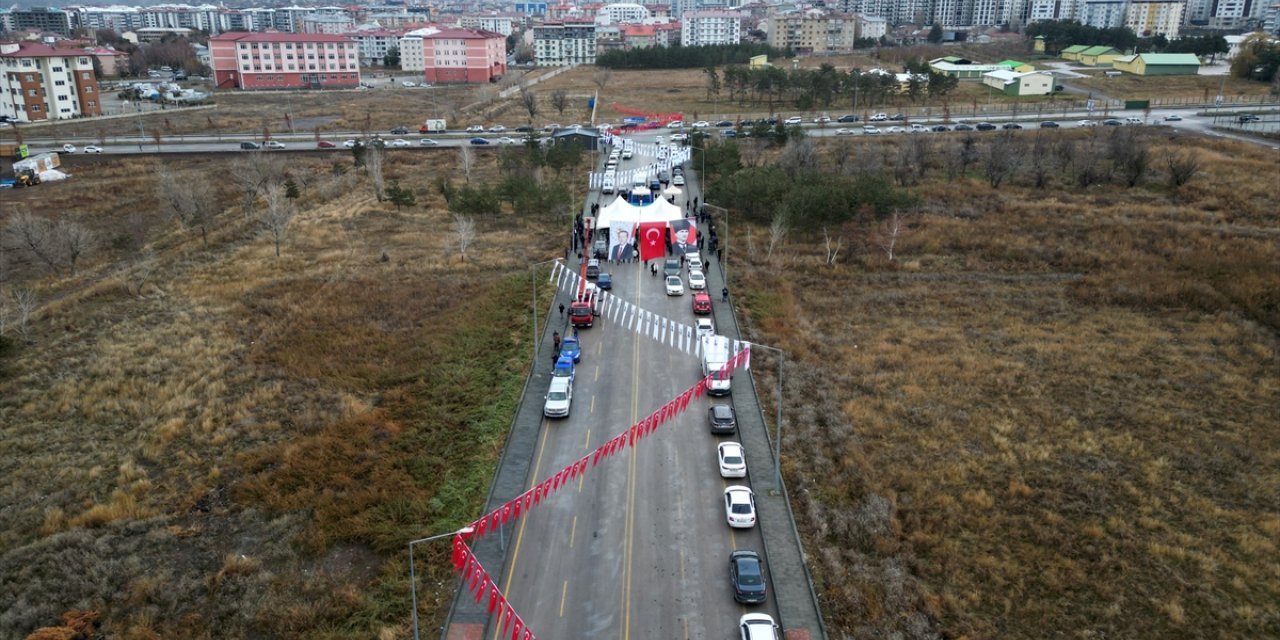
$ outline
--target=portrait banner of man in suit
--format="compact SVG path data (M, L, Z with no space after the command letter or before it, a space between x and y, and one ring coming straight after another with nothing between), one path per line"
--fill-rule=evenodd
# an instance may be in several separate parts
M672 255L697 254L697 246L696 227L691 219L670 220Z
M608 256L611 261L618 262L627 262L635 259L635 249L632 242L634 226L629 223L615 223L610 228L611 240Z

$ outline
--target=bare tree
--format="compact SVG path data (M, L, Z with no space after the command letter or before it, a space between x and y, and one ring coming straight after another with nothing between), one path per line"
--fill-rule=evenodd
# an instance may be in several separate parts
M538 112L537 96L535 92L529 89L527 85L520 85L520 103L529 115L529 123L532 124Z
M184 228L198 230L201 235L202 243L207 246L207 233L215 214L215 196L212 185L207 181L202 179L185 181L178 175L165 169L161 169L156 172L156 192L165 213L177 220Z
M262 221L264 231L274 242L275 255L278 259L281 254L281 245L286 238L291 223L296 213L293 200L287 197L287 189L279 183L273 183L267 187L265 194L266 214Z
M1130 188L1134 187L1147 172L1150 165L1150 155L1146 146L1133 129L1116 129L1110 140L1110 155L1114 169L1119 172L1122 180Z
M839 175L846 175L850 174L852 156L851 149L851 145L847 143L835 145L832 151L832 161Z
M817 153L816 148L812 140L808 138L791 138L787 142L778 161L788 176L794 179L799 171L812 169L817 166Z
M988 147L985 162L985 168L991 188L999 188L1002 182L1016 171L1019 165L1021 148L1014 140L1010 134L1006 133L996 137Z
M156 266L154 251L148 248L133 253L131 258L121 274L125 289L129 294L136 297L141 295Z
M460 214L453 214L454 226L454 232L461 258L463 262L467 262L467 252L469 248L474 241L476 233L474 219L469 216L464 216Z
M30 342L30 320L37 306L37 300L35 292L29 288L21 287L13 290L11 295L14 302L16 315L15 316L18 331L24 342Z
M912 160L915 166L917 177L923 179L927 173L930 157L932 153L932 144L929 136L921 135L911 137L910 142L912 153Z
M562 89L558 89L551 92L550 97L551 104L557 111L559 115L563 117L564 112L568 105L569 104L567 92Z
M8 234L13 237L19 246L37 260L42 263L52 272L58 272L60 268L57 244L54 240L54 223L49 219L36 216L23 212L15 216L6 227Z
M907 222L908 214L895 210L880 225L872 235L872 240L886 255L889 261L895 261L897 244L907 231Z
M772 259L774 251L784 240L789 231L788 215L785 209L779 209L772 218L769 230L769 242L767 252L767 258Z
M1046 137L1041 133L1037 132L1031 147L1028 169L1036 188L1044 188L1048 183L1050 177L1054 171L1055 160L1051 150L1051 146Z
M364 168L375 190L375 197L379 203L385 199L385 175L384 171L385 161L384 149L378 143L367 146L364 161Z
M232 164L230 175L231 181L241 191L243 215L247 221L253 214L255 201L269 183L280 180L284 173L283 163L279 156L259 151L238 156L238 161Z
M597 69L593 75L592 80L599 91L603 91L605 87L611 79L612 70L606 67L602 67Z
M459 165L468 183L470 182L471 175L474 163L474 156L470 147L465 145L459 147Z
M913 165L913 159L914 155L910 146L904 142L900 142L897 147L896 156L893 167L893 173L896 180L900 186L905 187L910 185L915 174L915 169Z
M58 251L68 267L70 274L74 276L80 259L94 248L96 244L95 234L90 230L74 222L63 220L58 222L54 229L54 239L58 245Z
M1169 172L1169 187L1178 188L1187 183L1194 178L1201 168L1199 160L1193 154L1168 152L1165 159Z
M825 254L824 263L828 265L834 265L838 259L840 251L843 249L843 238L838 235L833 237L828 228L824 226L823 231L825 250Z

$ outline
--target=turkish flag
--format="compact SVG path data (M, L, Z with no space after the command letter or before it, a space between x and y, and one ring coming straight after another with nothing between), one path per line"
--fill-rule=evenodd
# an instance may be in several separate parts
M468 555L466 545L461 535L455 535L453 547L452 560L455 571L460 571L463 567Z
M511 519L512 506L511 502L507 502L502 508L502 522L505 526Z
M492 615L500 602L501 602L503 598L496 585L497 584L492 584L490 592L488 606L488 614Z
M513 640L519 640L520 635L523 629L524 624L522 620L516 614L513 624L513 632L511 638Z
M662 222L645 222L640 224L638 235L640 241L641 259L645 261L662 258L665 254L666 224Z

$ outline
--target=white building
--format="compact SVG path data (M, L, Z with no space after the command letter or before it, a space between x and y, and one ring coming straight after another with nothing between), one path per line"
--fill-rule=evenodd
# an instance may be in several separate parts
M615 3L602 6L597 14L596 24L640 24L651 17L651 13L644 5L627 3Z
M1124 25L1140 37L1147 37L1161 34L1170 39L1177 39L1183 20L1185 5L1183 0L1133 0L1128 7Z
M1082 24L1102 29L1122 26L1125 19L1127 4L1127 0L1087 0L1081 5L1078 19Z
M711 10L687 11L682 17L681 41L683 46L699 46L733 44L739 44L741 40L741 25L744 15L733 11Z
M346 33L353 30L356 25L354 18L348 15L315 14L303 17L301 21L301 33L312 33L336 35Z
M535 61L538 66L568 66L582 64L594 64L596 57L596 27L594 22L547 22L534 28L534 47Z
M406 32L399 38L400 64L403 71L423 72L426 68L425 43L424 38L440 31L437 27L426 27Z
M480 14L478 15L465 15L460 18L458 23L461 28L476 29L498 33L506 37L515 32L517 22L523 21L521 16L506 14Z
M878 39L884 37L887 33L887 21L884 17L862 15L860 14L856 16L857 24L857 33L856 37L860 39L871 38Z
M360 64L367 67L376 66L383 66L385 58L393 48L398 50L403 58L403 51L400 47L402 33L398 31L382 30L360 30L348 31L341 34L356 42L359 55Z

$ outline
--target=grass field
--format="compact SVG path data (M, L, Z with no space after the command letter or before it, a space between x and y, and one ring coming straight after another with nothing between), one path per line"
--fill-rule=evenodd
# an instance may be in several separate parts
M1271 152L1237 142L1172 136L1153 128L1139 133L1156 162L1136 188L1052 178L1038 189L1021 173L992 190L976 165L948 180L938 146L911 192L916 201L893 262L876 248L882 229L845 227L841 259L827 266L816 230L796 229L767 257L768 230L734 222L730 270L750 339L787 350L783 466L832 638L1255 638L1280 636L1280 463L1279 452L1280 211ZM300 210L278 259L258 217L246 217L228 177L237 158L167 157L164 167L186 182L213 181L219 209L206 244L160 211L150 159L75 157L71 181L6 194L0 226L21 211L79 222L100 240L75 276L51 272L6 250L0 286L11 319L13 290L30 286L40 302L28 337L0 360L0 637L22 638L35 629L95 617L107 638L409 638L403 541L455 527L478 514L529 361L528 265L555 255L567 219L505 214L479 219L472 263L460 261L436 178L463 179L457 152L388 152L386 176L416 190L419 204L400 211L376 198L344 154L288 154ZM451 596L445 548L419 548L423 627L437 629ZM863 170L888 171L902 138L825 141L817 151L825 162L840 144L856 145ZM255 98L255 117L285 109L317 118L360 119L373 102L302 108ZM1202 173L1177 190L1164 184L1166 150L1199 158ZM369 115L388 128L413 114L407 102ZM479 152L473 180L497 175L494 153ZM760 389L772 388L770 357L764 352L753 369ZM1109 132L1060 132L1080 139Z

